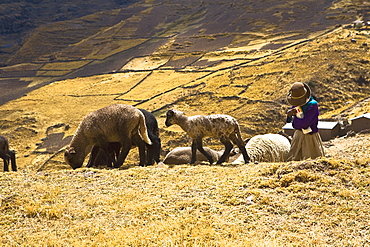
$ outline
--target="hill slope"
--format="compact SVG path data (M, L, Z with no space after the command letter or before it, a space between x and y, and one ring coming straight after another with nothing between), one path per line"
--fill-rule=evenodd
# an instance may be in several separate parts
M370 57L367 48L360 45L367 40L365 32L356 34L357 43L351 42L348 34L352 31L340 29L324 37L315 39L254 60L239 58L239 53L209 53L203 58L210 62L215 57L222 62L206 68L193 70L190 66L179 71L165 67L153 70L124 71L111 74L64 80L40 88L19 99L5 104L1 107L2 119L2 133L10 137L13 146L17 149L21 167L25 166L36 169L52 154L67 143L85 114L110 104L121 103L132 105L152 111L158 118L160 125L164 152L176 146L188 145L190 139L177 127L164 128L164 113L172 107L183 111L188 115L220 113L232 115L238 119L244 138L259 134L276 132L285 124L285 113L288 106L284 97L293 81L305 81L310 85L320 104L321 118L349 119L369 111L369 79L367 73ZM206 144L220 149L218 140L208 139ZM147 60L157 62L163 58L158 55ZM53 143L53 147L48 150L48 143ZM61 154L56 160L63 161ZM46 142L49 137L53 137L52 141ZM251 55L259 55L257 50Z
M164 154L175 147L189 145L189 137L177 126L164 126L165 112L171 108L182 110L188 115L222 113L234 116L241 125L243 138L279 130L285 122L286 94L292 81L308 82L320 104L321 118L347 119L370 111L369 49L369 31L337 26L338 22L350 23L360 6L369 6L363 1L314 1L258 1L245 1L242 6L237 2L209 2L175 1L176 5L166 2L146 1L115 10L93 14L76 20L50 24L47 28L40 27L24 44L34 44L23 48L11 59L22 59L21 53L28 56L26 61L2 68L3 82L19 81L14 87L27 91L27 95L12 94L16 99L0 105L0 133L9 137L11 148L16 150L19 172L0 173L0 244L6 246L28 245L73 246L299 246L365 246L369 244L369 222L370 135L365 133L350 137L337 138L325 143L327 157L299 162L250 164L237 166L226 164L218 166L205 163L197 165L138 167L137 151L133 149L121 169L72 169L64 163L63 151L84 115L109 104L124 103L153 111L159 122ZM32 48L41 36L52 37L70 29L75 31L85 24L98 31L74 43L49 43L53 54ZM136 13L113 25L102 25L128 12ZM205 144L216 149L222 148L218 140L207 138ZM311 22L305 22L303 16L310 9L314 17ZM258 19L246 26L249 14ZM257 11L268 14L264 17L255 17ZM298 18L303 18L296 28L292 27ZM167 13L165 22L158 13ZM231 16L229 9L236 12Z
M27 92L56 80L114 72L123 68L130 69L125 66L145 56L149 56L154 53L165 57L159 65L177 69L181 69L189 65L202 68L215 64L217 60L210 63L201 58L205 53L217 50L249 52L258 49L276 49L320 34L338 25L350 23L360 14L366 18L369 8L365 2L357 1L351 3L344 1L333 3L329 1L233 1L222 2L206 1L175 1L167 2L159 0L155 1L146 1L130 2L124 7L115 3L104 4L93 1L85 11L86 5L79 1L61 6L44 1L31 5L37 11L49 11L37 6L49 6L50 10L57 9L63 17L63 21L58 21L57 15L41 15L34 23L35 28L24 37L21 42L14 43L14 34L3 34L0 38L0 53L3 65L11 65L0 70L0 83L4 89L1 93L0 105ZM24 4L24 0L13 4ZM66 10L62 7L70 6ZM95 12L98 7L101 11Z

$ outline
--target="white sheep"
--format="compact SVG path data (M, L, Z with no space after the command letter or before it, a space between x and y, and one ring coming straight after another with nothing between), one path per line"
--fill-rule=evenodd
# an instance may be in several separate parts
M290 142L288 138L280 134L266 134L262 135L258 135L251 138L247 143L245 147L249 155L252 162L284 162L287 160L287 156L291 146ZM240 164L243 162L242 157L238 157L232 164Z
M187 117L183 112L175 110L169 110L166 115L166 119L165 123L167 127L177 123L192 139L192 146L191 144L192 155L190 163L194 164L196 160L196 150L199 150L208 160L212 164L214 160L212 156L203 149L202 139L205 137L218 137L225 146L225 151L217 161L217 165L225 162L233 147L232 142L238 146L243 155L245 164L249 162L249 157L247 153L242 139L238 122L232 117L228 115L217 114L211 115L199 115Z
M65 152L65 161L74 169L81 167L86 156L90 151L93 146L97 146L104 150L108 160L114 164L114 167L120 167L126 158L132 144L132 138L139 133L144 142L142 148L145 148L145 143L151 145L152 143L148 135L147 129L144 116L142 112L136 108L132 106L121 104L116 104L105 107L95 111L85 116L78 127L75 134ZM115 163L109 153L108 146L110 142L119 142L121 145L121 150ZM145 164L145 152L140 152L140 163ZM95 157L92 157L88 162L95 162Z
M164 164L187 164L191 162L191 156L192 154L191 147L176 147L176 148L170 151L165 157L163 161ZM216 151L208 147L203 147L206 152L211 155L213 160L218 160L222 155L224 151ZM205 157L198 149L196 152L196 161L208 161L207 157ZM228 162L229 158L227 157L225 161Z
M0 158L4 159L3 160L4 166L4 172L9 171L9 165L11 162L11 166L13 171L17 171L16 161L15 157L15 153L13 150L9 150L9 144L8 139L4 136L0 136Z

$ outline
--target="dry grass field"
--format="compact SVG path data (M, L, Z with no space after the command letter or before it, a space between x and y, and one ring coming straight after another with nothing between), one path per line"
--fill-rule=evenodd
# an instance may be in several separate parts
M24 95L0 106L0 132L10 140L10 147L16 151L18 172L0 172L0 246L149 246L173 247L182 246L216 247L355 246L370 246L370 131L350 136L340 136L324 143L326 156L318 159L281 163L263 163L211 165L207 162L196 165L167 166L161 163L148 167L138 167L138 151L133 148L121 169L95 168L81 168L73 171L64 161L63 152L84 115L110 104L127 104L153 111L159 123L162 151L161 158L174 147L190 145L190 139L178 126L164 127L165 113L172 108L184 111L187 115L220 113L234 116L240 124L243 138L266 133L277 133L285 123L286 94L292 82L301 81L308 83L319 103L322 119L347 120L370 111L370 55L368 46L370 33L368 29L358 30L334 24L347 22L358 5L367 5L361 1L337 1L331 8L327 1L296 1L277 4L273 1L261 1L254 5L240 6L239 2L213 4L207 1L207 11L196 1L154 4L153 0L122 10L101 12L70 21L40 27L13 59L22 59L22 53L36 60L1 68L0 72L3 82L13 76L20 79L14 87L29 89ZM96 33L72 44L67 39L60 41L61 50L54 52L53 62L45 50L32 51L40 36L51 37L59 31L77 33L85 22ZM222 17L228 24L222 35L214 18L227 8L254 15L254 11L264 9L267 17L254 22L249 26L240 26L247 18L237 18L229 13L222 13ZM205 138L204 145L219 150L223 147L217 139ZM298 18L306 9L318 11L309 21ZM157 14L161 6L172 13L165 21ZM135 8L137 14L129 16L125 21L116 23L118 16L133 12ZM66 75L80 75L84 76L60 79L52 83L47 81ZM85 76L96 70L109 69L109 73ZM47 48L53 51L55 43L49 42ZM156 37L143 37L149 31ZM347 6L347 10L342 12L337 8ZM321 9L327 9L325 16L320 14ZM187 14L180 17L179 9ZM34 85L44 85L34 90ZM150 23L146 27L139 23Z
M123 170L72 169L35 172L26 169L16 173L3 173L0 177L2 188L0 209L1 235L1 245L6 246L366 246L370 244L369 233L369 188L370 182L369 159L360 158L353 161L337 157L289 163L265 163L233 166L228 164L220 166L206 164L195 166L185 165L170 167L164 165L142 168L136 167ZM368 151L370 135L358 137L365 139L364 143Z

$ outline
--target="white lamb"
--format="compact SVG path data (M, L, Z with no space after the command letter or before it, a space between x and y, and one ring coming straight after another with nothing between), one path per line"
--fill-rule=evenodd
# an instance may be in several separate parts
M245 148L244 143L241 137L240 128L238 122L232 116L220 114L206 115L199 115L187 117L183 112L175 110L169 110L166 115L166 119L165 124L167 127L177 123L192 139L192 143L191 147L192 153L190 164L194 164L196 160L196 150L199 150L209 161L211 165L214 160L212 156L205 151L203 147L202 140L205 137L218 137L225 147L224 152L217 161L217 165L225 162L233 147L233 143L238 146L243 156L245 164L250 160Z
M287 158L287 155L290 149L291 144L287 137L279 134L266 134L262 135L258 135L253 137L247 142L246 147L247 152L252 162L285 162ZM240 164L244 163L242 155L233 162L231 163L235 164Z

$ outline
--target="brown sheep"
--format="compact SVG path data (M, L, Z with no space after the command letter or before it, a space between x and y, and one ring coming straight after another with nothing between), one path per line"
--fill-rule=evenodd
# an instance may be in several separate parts
M139 153L144 151L145 155L145 160L144 164L140 159L140 166L148 165L152 165L156 162L159 163L160 159L161 141L159 135L159 130L158 123L155 116L150 112L143 109L138 109L144 114L148 135L152 142L152 146L144 142L138 133L133 136L132 141L133 147L139 147ZM91 152L90 159L95 156L96 157L95 162L88 162L88 164L92 166L99 165L106 165L111 168L112 164L106 158L106 153L97 146L94 146ZM119 142L115 143L109 143L108 150L110 154L114 159L118 158L119 152L121 146ZM145 149L141 148L145 146Z
M138 133L145 143L151 145L152 143L148 135L144 116L142 112L136 108L132 106L121 104L115 104L97 110L85 116L78 127L75 134L72 139L64 154L66 162L74 169L81 167L87 154L90 152L93 146L97 146L104 150L108 160L114 163L114 167L118 168L122 165L128 154L132 144L132 138ZM109 153L108 147L110 142L119 142L121 145L121 150L116 161L113 162L113 160ZM145 152L140 153L140 160L145 161ZM94 157L88 162L94 162L95 157ZM146 147L138 147L142 149Z

